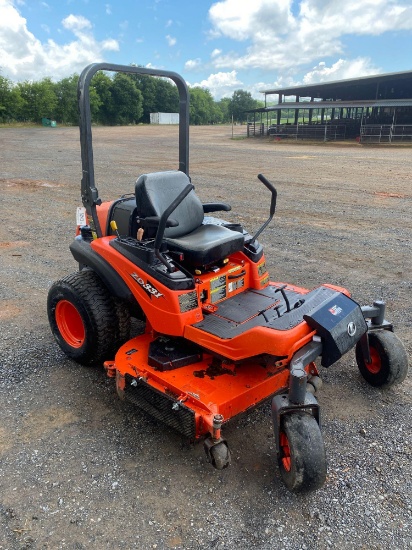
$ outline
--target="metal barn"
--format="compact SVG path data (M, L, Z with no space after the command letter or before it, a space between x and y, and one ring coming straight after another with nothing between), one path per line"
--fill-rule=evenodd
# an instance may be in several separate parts
M412 142L412 71L406 71L338 81L267 90L262 91L265 97L265 107L248 111L248 136L270 135L278 139L307 139L327 141L331 140L356 139L364 143L369 142ZM270 104L270 96L278 95L278 104Z

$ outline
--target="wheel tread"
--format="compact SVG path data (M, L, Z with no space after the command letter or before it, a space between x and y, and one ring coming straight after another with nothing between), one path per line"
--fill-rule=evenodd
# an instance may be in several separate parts
M83 270L78 272L70 274L53 284L49 291L48 306L49 321L56 339L66 354L82 364L94 364L106 359L111 359L113 344L115 337L117 319L111 296L103 283L96 273L90 270ZM79 352L72 350L62 342L55 326L53 303L61 293L67 293L79 304L75 304L90 324L93 338L89 337L89 341L87 347Z
M282 456L278 455L278 462L282 478L288 489L296 493L303 493L312 491L319 488L324 484L326 477L326 456L322 437L319 426L315 418L309 413L300 411L284 415L282 431L285 433L288 440L290 451L290 471L286 470L282 463Z
M370 332L369 337L369 343L376 351L380 356L382 363L382 367L380 371L376 373L372 373L367 367L360 344L358 343L356 347L356 359L359 370L364 379L373 386L385 389L403 382L407 375L408 371L408 356L401 340L392 331L386 330L379 330Z

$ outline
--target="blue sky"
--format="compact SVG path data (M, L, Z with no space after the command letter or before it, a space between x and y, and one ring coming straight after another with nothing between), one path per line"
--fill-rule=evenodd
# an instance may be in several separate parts
M250 91L255 97L262 98L259 90L276 87L343 79L380 73L412 70L412 0L223 0L216 2L205 0L111 0L101 2L96 0L0 0L0 74L14 81L38 80L48 75L57 80L79 71L90 62L104 61L123 64L130 63L176 71L191 85L208 87L216 99L232 95L233 91L240 88Z

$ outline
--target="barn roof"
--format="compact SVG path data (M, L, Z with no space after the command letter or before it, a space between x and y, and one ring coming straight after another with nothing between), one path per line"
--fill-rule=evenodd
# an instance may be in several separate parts
M274 105L249 110L245 113L257 112L261 112L261 113L280 110L281 109L315 109L346 108L364 108L368 107L372 108L379 107L412 107L412 98L410 99L388 100L374 100L352 101L339 100L333 101L305 101L293 102L287 101Z
M281 87L273 89L261 90L265 95L278 94L282 95L283 97L293 95L302 97L306 97L335 100L358 100L356 101L387 99L397 99L412 98L412 71L407 71L367 76L358 78L289 87Z

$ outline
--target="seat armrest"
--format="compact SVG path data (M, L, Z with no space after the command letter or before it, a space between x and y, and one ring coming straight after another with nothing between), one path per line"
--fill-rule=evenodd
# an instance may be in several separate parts
M225 203L217 203L212 202L208 203L204 203L202 204L204 213L207 213L221 211L229 211L231 210L231 206L229 204Z
M145 227L158 227L159 225L160 220L160 216L150 216L152 217L140 218L139 220L142 226ZM169 218L166 223L166 227L177 227L179 224L179 222L173 218Z

